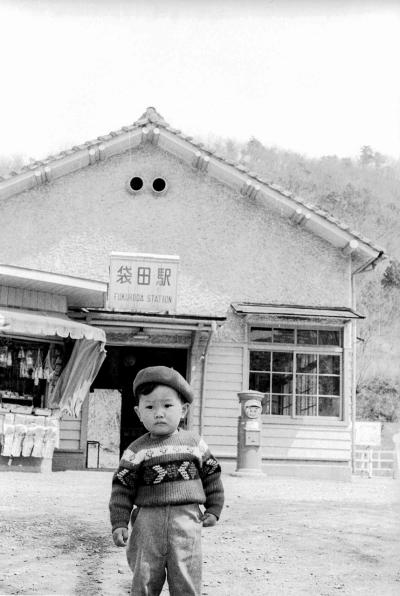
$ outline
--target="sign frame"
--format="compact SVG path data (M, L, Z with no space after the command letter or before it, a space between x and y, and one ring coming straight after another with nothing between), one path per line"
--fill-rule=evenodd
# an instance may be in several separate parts
M129 312L155 314L176 314L177 302L177 293L180 258L175 255L163 255L147 253L110 252L109 280L106 304L107 310L122 312Z

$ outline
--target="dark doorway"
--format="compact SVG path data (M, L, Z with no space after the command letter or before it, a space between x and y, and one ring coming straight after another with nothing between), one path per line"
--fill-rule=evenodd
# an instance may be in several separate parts
M134 408L137 404L134 399L132 389L133 381L137 373L144 367L162 365L172 367L186 378L187 364L187 350L171 348L153 348L106 346L107 356L91 388L116 389L121 392L122 399L121 404L121 426L120 455L131 442L144 434L146 430L135 413Z

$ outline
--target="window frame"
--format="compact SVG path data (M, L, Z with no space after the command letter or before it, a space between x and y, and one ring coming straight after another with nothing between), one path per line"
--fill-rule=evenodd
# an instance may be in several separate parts
M283 324L269 321L264 323L256 322L248 322L247 335L247 388L250 384L250 375L252 371L250 367L250 353L256 351L273 352L291 352L293 359L293 381L291 415L277 414L262 414L262 418L268 422L290 424L301 423L315 425L345 424L345 397L344 393L345 379L345 352L344 348L345 336L345 327L341 325L311 324L303 322L294 324ZM329 416L313 415L307 416L300 414L296 414L296 403L298 395L296 395L297 354L311 354L340 356L339 375L332 374L332 376L339 376L339 394L337 398L339 402L339 416ZM297 330L338 331L340 345L297 344ZM275 329L294 329L294 343L282 343L251 341L251 332L252 328L261 329ZM318 388L317 408L321 396ZM270 386L270 398L274 395ZM321 377L318 369L317 380ZM272 374L272 369L268 374Z

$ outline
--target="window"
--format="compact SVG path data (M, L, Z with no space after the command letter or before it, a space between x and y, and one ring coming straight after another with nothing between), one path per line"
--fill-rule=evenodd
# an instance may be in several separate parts
M341 408L342 334L339 329L269 328L254 327L250 328L250 342L254 345L250 350L249 388L266 394L263 403L263 413L268 415L329 417L340 418L342 413Z

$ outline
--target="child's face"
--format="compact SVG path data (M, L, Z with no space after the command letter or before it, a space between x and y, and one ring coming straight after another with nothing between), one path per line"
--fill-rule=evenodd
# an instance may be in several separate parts
M152 436L158 436L169 435L175 432L178 427L179 423L187 413L189 407L189 403L183 403L178 394L173 388L163 385L158 385L149 395L141 395L139 399L139 405L135 407L135 411L146 429L150 432Z

